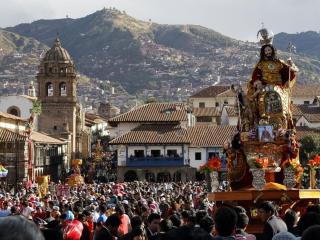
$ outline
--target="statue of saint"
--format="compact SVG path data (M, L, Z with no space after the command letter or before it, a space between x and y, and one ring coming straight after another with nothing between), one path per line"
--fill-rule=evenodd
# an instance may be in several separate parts
M287 129L293 128L290 107L290 92L295 83L298 69L296 68L291 59L286 62L277 58L275 49L271 43L266 43L261 48L260 55L260 59L254 68L251 78L248 83L248 91L247 95L250 100L250 106L253 116L255 125L261 123L262 119L264 122L272 120L271 124L277 129L281 127Z
M292 87L296 78L296 71L293 65L292 61L287 62L287 63L281 60L276 57L276 52L274 48L271 44L266 44L261 47L260 55L260 59L254 69L251 80L250 79L249 84L250 90L253 90L253 86L256 81L261 81L263 85L271 84L272 85L277 85L283 87ZM290 80L288 79L290 75Z

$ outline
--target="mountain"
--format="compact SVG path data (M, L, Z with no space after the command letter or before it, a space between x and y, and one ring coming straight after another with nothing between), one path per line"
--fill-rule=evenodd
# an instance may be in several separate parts
M106 79L114 81L118 81L128 90L132 92L142 88L157 88L159 83L159 79L178 79L185 78L185 73L169 75L177 71L185 66L185 62L192 60L189 64L196 68L198 64L194 63L197 57L207 54L209 49L214 49L222 44L224 46L233 44L236 41L222 35L211 30L198 26L161 25L149 22L140 21L131 17L126 14L116 10L104 9L84 17L77 19L39 20L29 24L22 24L6 29L24 36L32 37L46 44L46 45L51 46L55 37L58 32L63 45L69 52L74 59L79 71L89 76L101 79Z
M290 42L294 45L295 45L297 49L297 53L302 54L320 59L320 32L310 31L306 31L308 32L303 32L294 34L290 34L282 32L283 33L276 34L274 40L274 44L280 49L286 51L287 47Z
M0 93L4 94L13 93L21 93L24 84L29 84L31 80L34 80L34 76L37 70L39 64L40 56L48 47L44 44L40 42L33 38L22 36L16 33L5 31L7 30L0 29L0 82L4 83L4 87L1 86ZM8 89L5 87L8 80L15 82L15 89Z
M32 51L45 48L46 46L38 41L36 39L32 38L25 37L15 33L6 31L7 30L0 29L0 39L1 55L4 56L8 55L14 52L27 53L32 52Z
M88 76L105 82L110 81L119 84L130 93L149 95L148 91L141 91L147 89L152 90L152 95L157 94L171 98L176 98L182 94L186 95L200 87L216 84L227 84L247 80L257 59L259 48L256 44L238 41L207 28L194 25L163 25L151 22L141 21L115 9L103 9L80 19L73 19L69 18L52 20L39 20L29 24L20 24L14 27L6 28L6 30L28 37L36 39L44 44L51 46L58 33L63 45L69 52L73 58L79 72ZM306 57L300 57L296 63L299 67L304 69L301 75L301 82L319 82L320 68L320 61Z

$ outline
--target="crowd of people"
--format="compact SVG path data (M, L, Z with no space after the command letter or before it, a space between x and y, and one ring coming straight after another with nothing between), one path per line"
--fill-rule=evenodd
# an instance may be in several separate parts
M316 205L306 206L306 211L300 213L288 208L280 218L276 204L267 201L260 203L256 209L257 216L264 227L262 233L258 235L249 234L245 231L253 214L240 206L235 206L220 202L212 202L208 200L205 182L168 183L135 182L128 183L111 183L87 184L72 188L68 196L58 196L53 192L49 192L44 196L39 196L36 189L25 189L14 194L4 191L0 191L0 239L7 240L31 239L36 240L107 240L111 239L132 240L211 239L217 240L226 239L242 240L267 239L283 240L288 239L320 239L320 207Z

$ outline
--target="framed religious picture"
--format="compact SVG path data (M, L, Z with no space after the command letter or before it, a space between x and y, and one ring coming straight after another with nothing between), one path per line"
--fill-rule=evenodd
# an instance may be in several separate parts
M273 126L269 125L261 125L263 126L258 126L258 131L259 141L264 142L270 142L274 141Z
M249 132L242 132L240 136L242 142L245 142L249 140Z

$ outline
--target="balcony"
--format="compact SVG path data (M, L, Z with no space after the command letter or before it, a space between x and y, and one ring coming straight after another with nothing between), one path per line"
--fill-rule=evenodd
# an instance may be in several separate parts
M126 162L126 166L131 167L166 167L183 166L185 165L184 158L182 157L129 157Z

